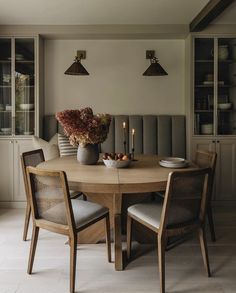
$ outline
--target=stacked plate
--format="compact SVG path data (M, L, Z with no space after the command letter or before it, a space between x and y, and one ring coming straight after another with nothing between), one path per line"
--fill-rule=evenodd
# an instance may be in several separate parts
M172 157L168 157L161 159L159 162L160 165L164 167L171 168L184 168L188 166L188 160L187 162L184 158Z

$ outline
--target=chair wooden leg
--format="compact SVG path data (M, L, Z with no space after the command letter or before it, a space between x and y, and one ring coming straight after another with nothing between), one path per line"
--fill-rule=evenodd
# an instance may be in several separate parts
M70 293L74 293L75 291L75 286L76 268L77 250L77 236L75 233L72 238L71 237L69 241L70 243Z
M105 226L106 236L106 240L107 252L108 262L111 262L111 240L110 225L110 221L109 214L108 214L105 219Z
M210 230L211 238L211 239L214 243L216 240L214 225L212 212L212 208L210 204L207 211L207 213L208 221Z
M127 216L127 259L129 260L131 256L131 252L132 240L132 221L133 221L131 217L128 214Z
M23 241L26 241L27 240L27 236L29 224L31 212L31 208L29 203L27 202L26 210L25 215L24 226L23 237Z
M157 241L158 245L158 263L159 267L160 285L160 293L165 293L165 254L166 242L165 238L158 235Z
M34 224L32 232L31 246L30 247L30 252L28 264L28 268L27 272L28 274L32 274L32 270L34 261L36 248L37 244L39 231L39 227L36 227Z
M199 238L200 242L201 250L202 255L205 268L208 278L209 277L211 276L209 262L207 247L205 232L204 228L199 228Z

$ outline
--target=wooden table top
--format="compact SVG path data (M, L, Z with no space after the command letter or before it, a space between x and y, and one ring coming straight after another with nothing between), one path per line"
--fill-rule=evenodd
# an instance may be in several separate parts
M70 189L80 190L81 192L112 193L128 193L147 192L165 190L166 183L168 178L168 174L175 169L161 167L158 163L159 159L156 155L141 155L136 157L138 160L132 162L129 168L123 168L117 169L107 168L101 160L97 165L81 165L77 160L75 156L67 156L58 158L48 161L46 161L38 165L39 168L51 170L62 170L66 172Z

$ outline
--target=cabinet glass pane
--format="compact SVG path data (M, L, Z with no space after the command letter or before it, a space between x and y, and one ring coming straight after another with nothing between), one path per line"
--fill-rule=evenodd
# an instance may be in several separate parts
M214 91L214 38L196 38L194 48L194 100L194 135L212 135L214 130Z
M0 136L9 135L13 134L12 133L12 108L11 89L12 91L11 84L11 39L1 39L0 37Z
M219 38L218 41L218 84L217 105L217 109L218 125L217 130L219 135L229 135L236 134L236 71L236 38Z
M15 128L15 135L29 135L34 134L35 111L35 82L34 43L34 39L26 39L20 38L15 40L15 99L16 103L15 105L16 109Z

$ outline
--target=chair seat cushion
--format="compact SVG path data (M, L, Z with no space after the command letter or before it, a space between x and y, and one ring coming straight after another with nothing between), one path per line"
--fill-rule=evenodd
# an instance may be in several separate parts
M109 211L107 208L100 205L99 204L81 200L77 199L72 199L71 201L76 227L77 229L100 217L104 215ZM49 221L60 224L67 225L66 212L64 203L60 203L49 209L45 212L42 214L42 218Z
M128 211L130 215L135 217L139 219L157 229L158 229L160 225L160 221L162 210L162 203L156 202L157 203L154 202L150 203L144 203L136 204L128 208ZM172 212L170 213L169 214L167 227L173 226L188 222L192 220L193 220L193 214L191 210L181 206L181 205L174 204L174 206L172 206Z

